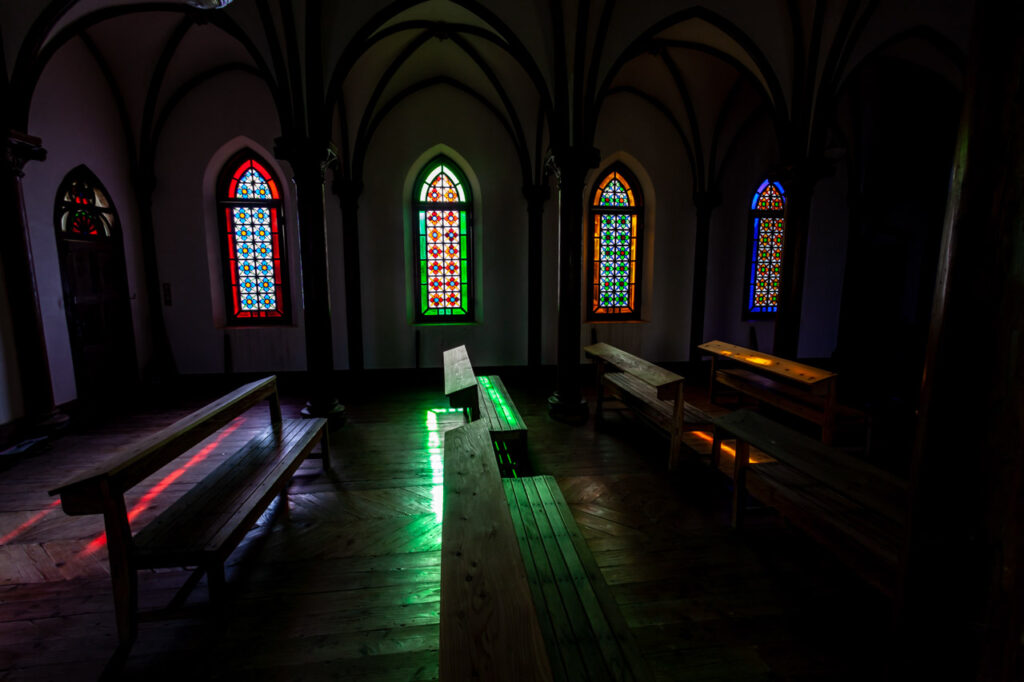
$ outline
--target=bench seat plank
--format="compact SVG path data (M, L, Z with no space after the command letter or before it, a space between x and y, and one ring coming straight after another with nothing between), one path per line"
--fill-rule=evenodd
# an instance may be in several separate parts
M325 419L309 420L284 420L279 427L271 426L257 435L134 536L139 567L179 566L185 564L203 564L210 560L222 561L248 531L269 503L289 482L293 473L321 438Z
M508 505L505 500L488 428L482 419L445 432L444 441L444 474L439 655L441 680L473 679L521 681L552 679L543 637L532 604L525 570Z
M604 380L611 385L617 397L631 407L643 413L660 428L671 433L674 416L674 405L672 401L659 399L655 390L632 375L619 372L610 372L603 375ZM684 419L683 430L693 430L707 427L716 417L727 413L726 409L719 406L710 404L697 405L684 401Z
M716 419L716 426L750 443L770 456L812 476L864 506L881 512L893 519L902 520L905 514L906 484L896 477L852 456L846 456L832 448L749 410L739 410Z
M896 594L899 566L899 557L905 532L906 485L903 481L855 457L843 453L748 410L739 410L716 420L716 440L730 434L769 455L774 461L742 465L735 472L734 524L739 524L742 508L738 497L745 492L771 507L830 549L869 582L888 594Z
M538 611L546 622L542 629L547 639L548 649L556 679L621 680L647 680L653 678L617 605L578 528L554 478L548 475L503 481L525 561L528 556L527 570Z

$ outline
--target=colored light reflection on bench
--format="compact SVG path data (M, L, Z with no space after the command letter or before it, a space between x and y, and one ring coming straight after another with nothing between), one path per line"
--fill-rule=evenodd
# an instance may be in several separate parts
M505 398L493 385L488 376L478 377L478 380L487 392L489 397L494 405L502 411L509 425L514 426L518 426L518 421L510 409Z

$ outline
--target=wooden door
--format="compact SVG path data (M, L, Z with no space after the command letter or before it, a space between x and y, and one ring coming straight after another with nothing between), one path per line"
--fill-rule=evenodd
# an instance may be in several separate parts
M118 401L137 383L137 365L122 238L115 211L101 185L84 167L78 167L66 178L58 195L56 219L66 317L68 322L78 396L82 403Z

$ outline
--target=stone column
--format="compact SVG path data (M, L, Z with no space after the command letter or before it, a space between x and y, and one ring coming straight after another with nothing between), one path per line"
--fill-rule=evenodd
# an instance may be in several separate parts
M704 331L706 304L709 246L710 225L713 211L721 202L720 194L715 190L697 191L693 196L696 212L696 238L695 242L691 313L691 324L689 350L689 366L695 367L699 366L700 352L697 347L704 342Z
M542 298L543 220L544 205L550 197L550 187L546 184L525 186L522 190L527 201L528 223L527 303L528 308L527 329L527 350L528 366L534 370L540 367L541 363Z
M342 217L346 303L347 339L349 351L349 369L357 372L363 369L364 361L361 285L361 274L359 248L358 202L363 190L362 182L340 176L335 177L333 188L339 198Z
M549 400L549 413L554 417L573 421L586 419L588 415L587 405L581 394L580 369L582 319L581 303L582 281L582 234L584 183L587 171L599 164L599 152L594 147L567 147L552 158L559 189L559 233L558 358L556 390Z
M29 424L67 421L65 416L55 412L50 371L43 328L29 228L24 200L22 181L27 161L43 161L47 157L39 138L15 131L9 131L5 153L0 165L0 258L2 258L6 289L12 316L14 343L16 352L25 421Z
M308 138L279 138L276 142L275 155L289 162L292 168L297 197L302 283L302 299L304 314L307 369L307 388L310 396L302 414L311 417L330 417L341 414L344 408L337 401L333 384L334 372L328 260L324 200L325 169L335 158L328 142L312 140Z

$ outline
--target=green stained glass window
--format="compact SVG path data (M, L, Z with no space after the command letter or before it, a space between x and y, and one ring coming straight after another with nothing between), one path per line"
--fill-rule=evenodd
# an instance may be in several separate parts
M462 171L447 157L437 157L424 167L414 188L414 217L417 264L414 295L417 322L464 322L472 320L472 209L470 193Z
M594 192L591 211L591 231L588 240L591 288L588 319L640 319L639 282L641 261L642 201L637 182L625 167L614 166L603 174Z
M751 234L749 274L744 312L747 318L769 317L777 313L781 274L785 225L785 191L779 182L766 179L761 183L751 202Z

